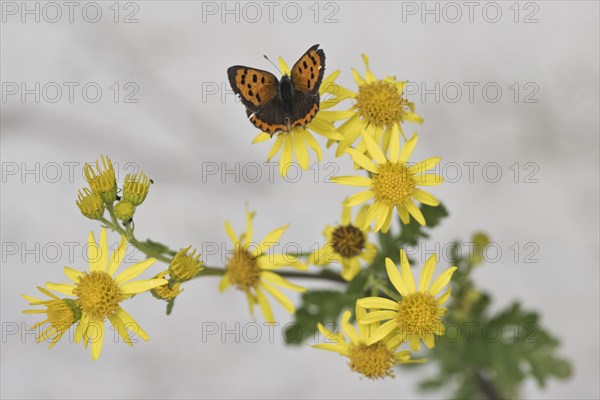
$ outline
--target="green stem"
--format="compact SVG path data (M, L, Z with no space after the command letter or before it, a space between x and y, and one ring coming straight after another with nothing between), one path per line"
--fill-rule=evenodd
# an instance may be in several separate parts
M120 226L113 209L112 205L107 205L107 208L111 217L112 222L103 217L99 220L111 229L125 236L129 243L149 257L155 258L168 264L170 264L172 258L168 257L144 243L136 239L133 232L133 225L130 223L125 223L125 230ZM167 252L171 253L171 249Z
M311 273L298 271L277 271L277 274L283 277L292 278L311 279L326 280L341 283L346 283L346 281L340 276L336 274L328 272ZM194 278L200 278L208 276L221 276L225 274L226 270L222 268L207 266L203 267L205 268Z
M171 249L167 249L162 252L157 251L153 248L135 238L133 226L131 223L125 223L125 230L120 226L114 213L112 205L106 205L111 217L112 222L103 217L99 220L112 230L124 235L130 244L148 256L155 258L168 264L172 261L172 258L164 254L173 255L177 253ZM347 283L341 276L326 270L318 273L310 273L298 271L277 271L278 275L289 278L312 279L331 281L341 283ZM198 278L208 276L222 276L227 271L223 268L208 266L204 266L203 271L195 277ZM302 257L309 256L310 252L297 253L295 257Z

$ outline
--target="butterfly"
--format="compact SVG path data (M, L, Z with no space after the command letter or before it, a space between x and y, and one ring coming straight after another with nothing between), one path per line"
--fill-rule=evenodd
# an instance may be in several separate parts
M227 71L230 84L234 92L239 95L251 123L256 127L272 136L278 131L290 132L297 127L306 127L317 114L319 110L319 88L323 79L325 68L325 53L317 44L307 50L294 65L290 75L283 75L280 81L271 72L238 65L230 67Z

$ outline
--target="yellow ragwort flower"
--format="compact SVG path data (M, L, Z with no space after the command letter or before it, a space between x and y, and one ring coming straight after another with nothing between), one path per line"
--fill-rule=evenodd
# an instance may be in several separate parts
M84 188L83 191L79 189L78 195L78 199L76 200L76 204L84 216L91 219L99 219L104 215L105 205L102 198L99 194L92 192L89 188Z
M334 81L339 75L340 71L335 71L324 78L319 89L319 93L322 97L327 94L332 96L325 100L321 99L319 112L305 128L298 127L289 132L278 132L276 139L267 157L268 162L281 151L279 162L280 175L286 176L295 154L296 161L302 169L308 169L310 161L308 147L314 152L319 162L322 157L322 149L311 132L321 135L332 141L337 141L343 139L342 135L338 133L333 123L348 117L354 113L346 111L335 111L329 110L341 101L343 97L337 96L337 86ZM252 144L266 141L272 138L270 133L262 132L253 140ZM284 60L280 57L278 61L281 70L284 75L290 75L290 69Z
M406 99L404 92L407 81L397 81L395 77L387 77L383 79L377 79L369 68L369 60L363 53L362 57L366 68L366 73L364 79L356 70L352 69L353 75L358 87L358 93L342 87L338 89L339 95L353 100L352 116L337 129L345 138L339 142L336 154L338 157L344 154L344 151L357 140L363 130L378 143L380 143L385 152L388 147L392 136L404 135L401 125L406 121L422 124L424 120L415 113L414 104ZM363 140L356 147L362 154L367 150ZM334 142L330 141L328 146Z
M255 303L259 305L266 321L271 324L275 322L265 291L272 295L283 307L287 312L294 314L295 306L275 285L298 292L304 292L306 289L288 281L273 271L288 266L301 270L306 269L306 265L300 262L297 258L287 254L275 254L267 253L268 249L276 244L286 229L287 225L276 229L271 232L259 243L253 243L253 224L254 212L246 211L246 232L238 237L227 220L225 224L225 230L236 248L227 260L225 266L226 272L219 284L219 291L223 291L232 285L246 294L251 315L253 312Z
M191 247L191 245L186 248L180 250L174 257L169 266L168 272L171 278L174 282L184 282L191 279L204 269L200 260L201 253L196 254L196 249L193 250L191 254L188 254Z
M360 272L361 267L360 258L368 264L371 264L377 253L377 249L376 245L368 241L368 230L365 231L361 230L367 211L367 207L363 206L358 213L354 222L351 219L351 208L344 206L342 211L341 224L334 227L329 225L325 228L323 233L327 241L325 245L308 256L307 264L321 265L325 265L333 263L339 263L343 266L340 274L345 280L350 281Z
M141 205L148 195L149 189L151 182L149 178L142 172L139 172L134 174L128 174L125 178L123 186L123 199L131 204L135 207Z
M105 332L104 323L107 318L119 334L128 345L133 346L128 330L137 335L144 340L149 340L149 336L126 311L121 308L120 303L132 295L144 292L167 283L166 279L152 279L132 281L155 262L154 258L148 259L131 266L114 276L125 254L127 242L123 234L118 248L109 258L109 252L106 229L102 228L99 244L91 231L88 242L88 256L90 267L90 272L79 271L68 267L64 268L65 275L73 282L69 284L59 283L47 283L46 288L64 294L75 297L74 301L81 310L82 315L75 331L75 343L82 341L86 347L91 341L91 353L94 360L99 358L102 348Z
M358 324L358 332L349 321L351 317L351 311L345 311L342 316L341 323L341 329L349 340L348 342L340 332L334 333L324 327L321 323L316 324L318 329L328 343L323 343L312 346L319 349L333 351L349 359L348 365L352 371L359 373L370 379L377 379L394 376L393 367L399 363L424 363L428 359L411 359L410 350L397 351L401 341L398 337L388 336L375 341L371 339L380 325L378 321L368 324ZM366 310L356 305L356 319L363 318L366 314Z
M357 164L371 173L372 177L354 176L342 176L330 178L334 182L346 185L368 187L369 189L350 196L344 203L348 206L354 206L373 199L365 218L363 229L369 226L375 220L375 231L382 230L385 234L389 229L395 207L402 222L408 225L411 215L421 226L426 224L425 218L413 200L417 200L426 205L435 206L439 205L439 201L429 193L416 187L419 186L432 186L440 184L443 180L440 175L424 173L439 163L440 157L433 157L412 165L408 165L408 161L417 143L417 137L416 133L404 145L400 151L399 139L395 136L391 136L389 157L386 157L375 141L370 136L363 134L363 138L369 152L373 156L373 161L357 150L347 148L347 152Z
M156 287L151 290L151 294L156 298L162 300L170 300L176 297L183 292L184 289L180 289L180 284L181 283L177 282L170 285L168 283L164 285ZM157 279L165 279L168 272L168 269L158 274L153 278Z
M84 169L84 174L89 185L93 192L101 196L104 201L108 204L112 204L116 200L117 192L115 173L112 162L108 156L101 155L102 167L100 165L99 161L96 161L96 170L94 171L93 167L88 163L85 164Z
M125 200L120 200L114 207L114 212L116 217L120 220L126 222L131 221L135 212L135 208L132 204Z
M409 340L412 351L419 351L421 339L428 348L433 348L435 344L434 334L440 336L444 334L445 328L441 321L441 317L445 315L446 309L442 307L452 293L449 287L439 298L435 297L449 282L454 272L457 268L453 266L445 270L431 283L437 260L436 254L429 257L424 264L417 290L406 253L401 249L400 254L400 271L390 258L386 258L385 263L388 276L392 284L402 297L399 302L379 297L368 297L357 300L357 306L375 310L358 319L358 324L370 324L374 322L388 321L377 328L372 334L371 341L375 342L391 334L402 342Z
M81 317L81 310L73 299L61 299L49 291L41 287L37 287L39 291L48 296L50 300L44 300L34 297L26 295L21 296L33 306L45 306L45 309L38 309L24 310L23 313L28 314L46 314L46 319L33 325L30 329L34 329L43 328L35 340L39 343L44 340L50 339L49 350L53 347L69 329L72 325L79 321Z

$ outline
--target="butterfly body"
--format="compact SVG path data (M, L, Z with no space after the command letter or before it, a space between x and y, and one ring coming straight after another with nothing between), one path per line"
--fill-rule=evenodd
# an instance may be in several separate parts
M322 81L325 68L325 53L315 45L310 48L294 65L289 76L285 75L279 80L270 72L243 66L233 66L228 69L228 77L233 90L240 98L245 107L251 123L259 129L272 135L279 131L290 132L297 127L305 127L316 115L319 109L319 88Z

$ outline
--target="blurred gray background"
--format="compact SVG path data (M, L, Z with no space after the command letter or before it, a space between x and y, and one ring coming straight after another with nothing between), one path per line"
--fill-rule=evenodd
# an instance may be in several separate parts
M414 371L399 370L396 378L371 383L350 372L341 356L304 347L284 347L281 327L292 319L278 305L274 308L279 324L271 341L266 327L256 344L235 335L205 337L207 322L232 329L252 322L243 295L235 291L218 294L216 277L189 282L171 317L164 316L164 305L145 295L123 305L151 335L151 340L131 348L107 339L99 362L92 362L89 352L63 339L51 352L22 329L38 320L20 313L27 306L20 293L33 294L45 281L64 281L63 265L88 268L81 251L90 230L99 231L99 225L82 217L74 204L77 189L84 186L82 164L109 153L120 177L141 167L154 181L149 198L136 212L136 236L162 241L176 247L227 241L222 222L229 218L239 233L244 223L244 204L257 211L256 237L289 221L290 227L283 239L307 248L320 240L324 224L339 221L341 199L355 190L324 183L326 175L352 173L347 159L335 159L333 149L324 151L324 161L296 180L269 179L265 158L271 143L249 144L257 131L246 121L243 108L227 90L226 68L242 63L276 72L261 56L283 56L290 65L311 45L319 42L327 55L327 71L343 70L338 82L355 89L350 67L365 71L359 54L368 53L376 76L391 75L414 82L411 99L426 122L422 127L405 124L405 132L419 131L420 139L413 161L440 154L450 181L432 190L452 213L433 234L423 254L454 239L467 240L474 231L486 230L503 253L474 272L479 285L493 294L496 311L519 298L527 308L542 311L542 324L562 340L561 354L574 361L574 377L566 382L552 381L543 391L531 382L523 388L525 398L598 398L599 363L598 328L598 255L599 9L597 1L565 1L477 3L471 14L463 3L361 1L276 3L272 4L175 1L98 2L74 2L73 10L61 3L2 2L1 52L2 82L2 266L1 270L2 350L1 394L6 398L366 398L427 398L445 395L416 392L416 380L433 372L433 365ZM240 172L221 177L221 170L237 168ZM219 265L219 254L206 257L214 265ZM260 164L262 177L254 183L255 169ZM477 162L469 180L469 162ZM436 89L436 93L423 96L423 89ZM219 174L205 173L217 165ZM314 287L328 285L303 281Z

